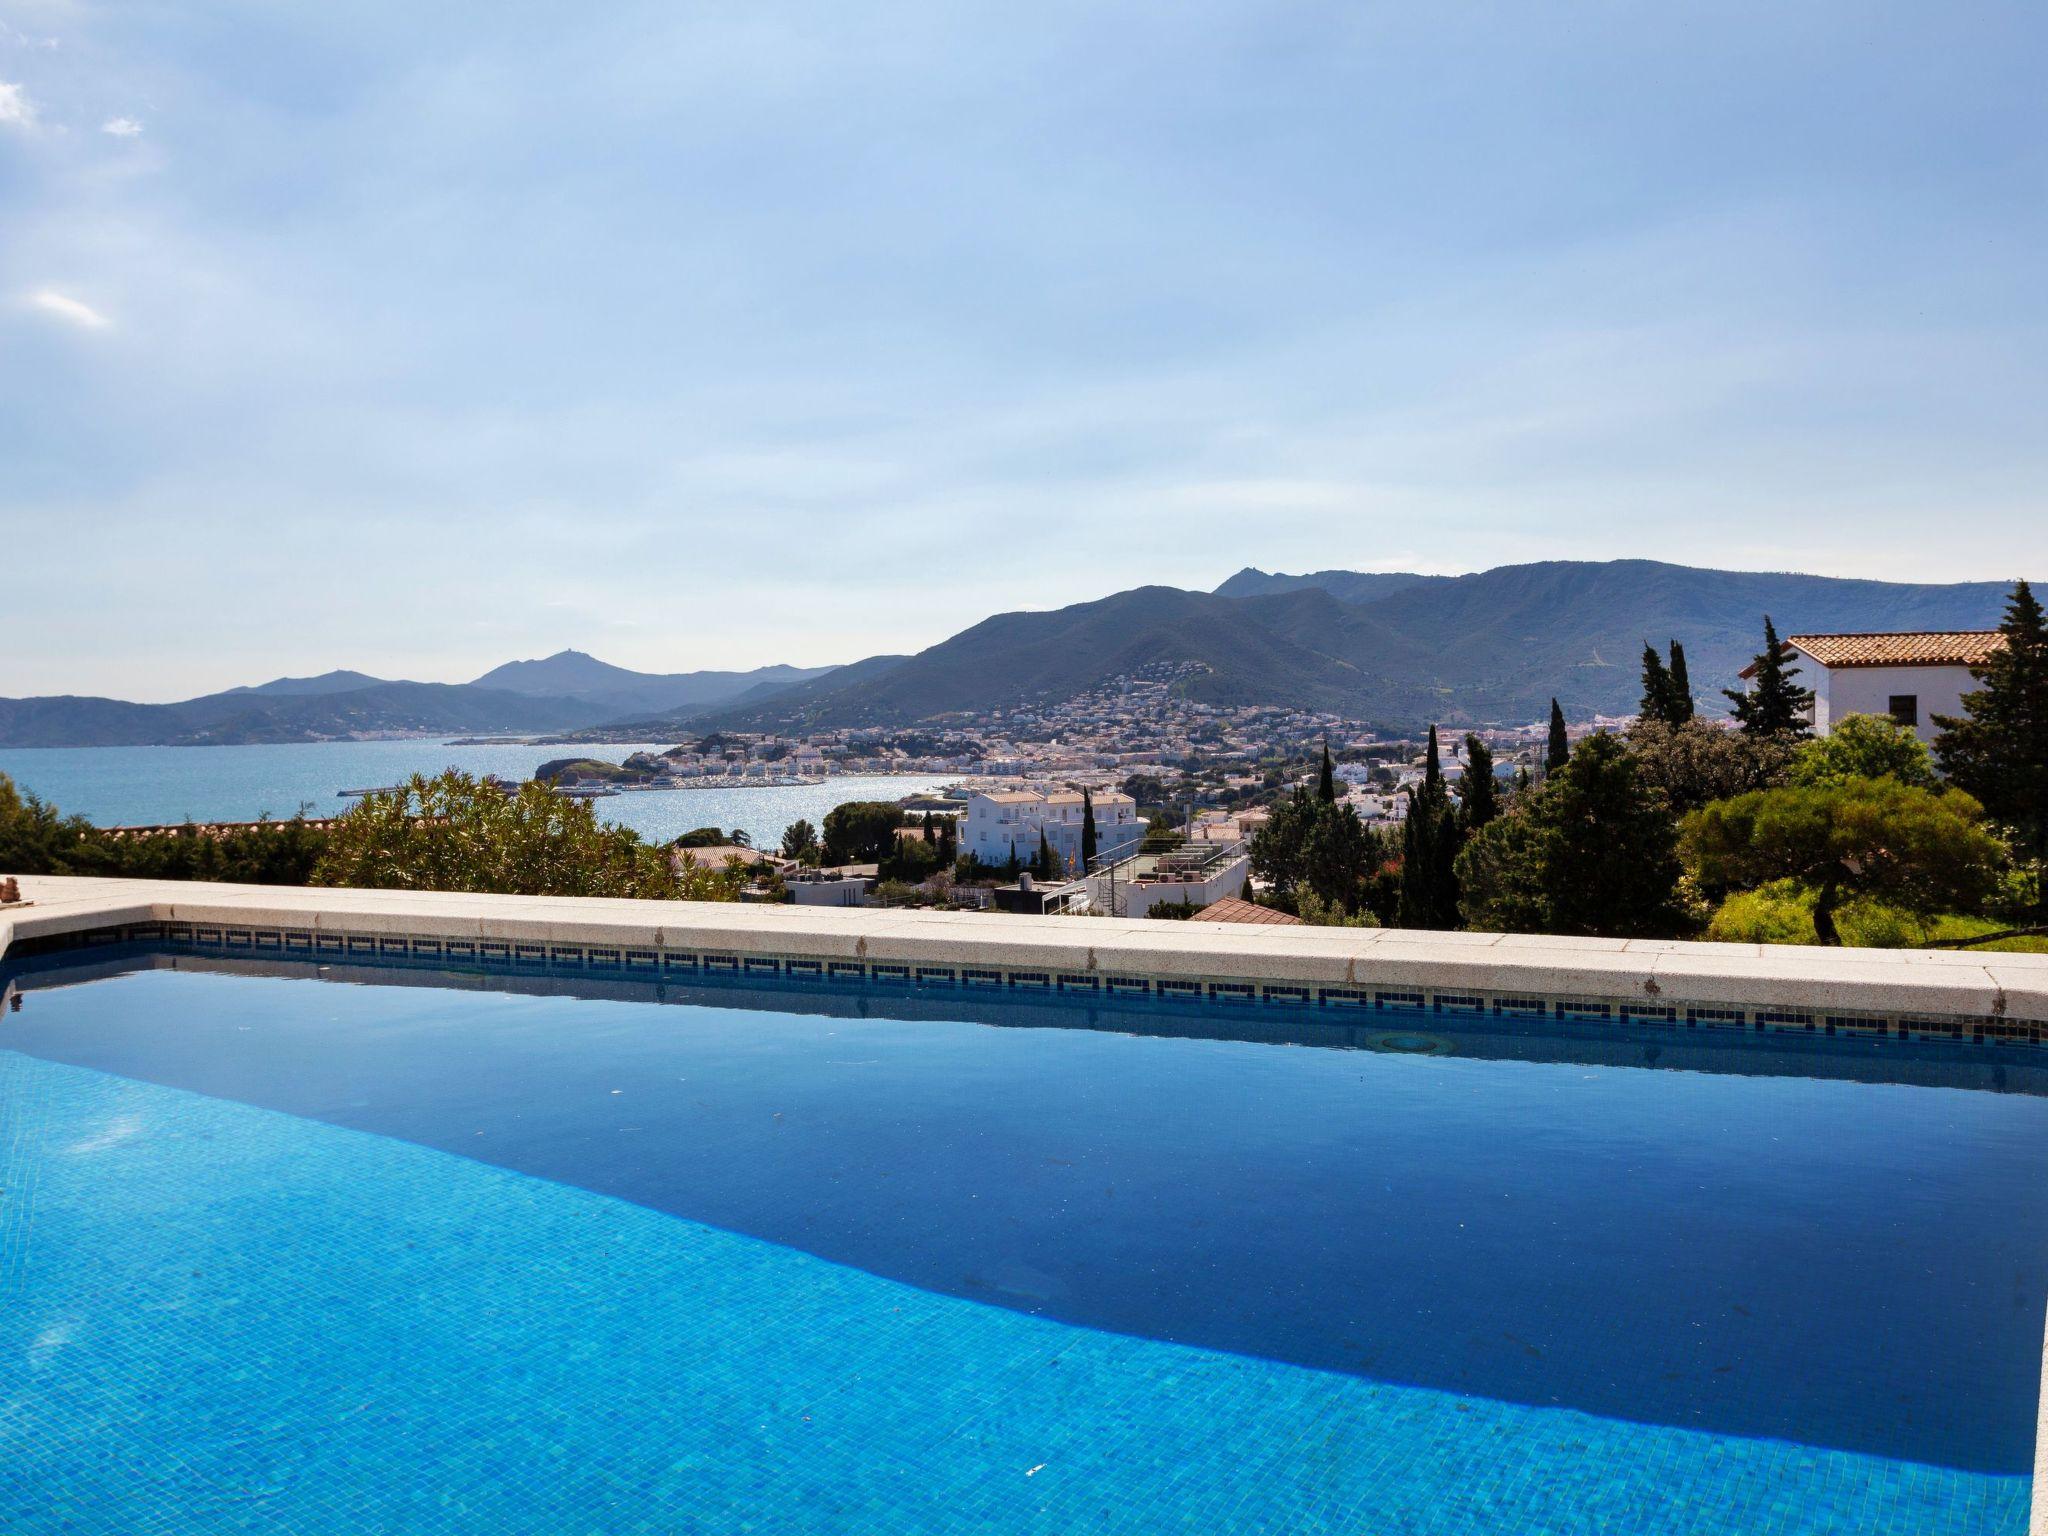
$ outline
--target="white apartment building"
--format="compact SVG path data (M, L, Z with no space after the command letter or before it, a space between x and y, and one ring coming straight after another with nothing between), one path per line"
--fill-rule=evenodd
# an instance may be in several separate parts
M1923 741L1931 742L1939 733L1932 716L1961 714L1961 696L1977 687L1969 668L1981 665L2005 645L1999 631L1911 632L1788 635L1783 643L1800 670L1793 681L1814 691L1813 726L1816 733L1826 735L1832 722L1852 713L1886 716L1913 728ZM1754 664L1741 674L1745 680L1754 676Z
M1041 835L1066 867L1079 871L1083 823L1083 797L1079 792L1063 791L1046 794L1026 789L971 794L962 824L959 848L987 865L1004 865L1014 857L1025 864L1037 856ZM1136 847L1146 831L1133 798L1116 790L1093 796L1098 858L1116 855Z

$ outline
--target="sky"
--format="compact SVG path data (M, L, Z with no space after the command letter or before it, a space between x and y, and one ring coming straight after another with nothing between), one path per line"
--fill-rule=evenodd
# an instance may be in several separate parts
M1526 560L1634 557L1923 581L2048 576L2048 6L2026 3L1150 3L437 5L0 1L0 695L91 693L154 700L333 667L444 681L571 645L646 671L835 662L923 646L999 610L1054 607L1148 582L1208 588L1241 566L1461 571Z

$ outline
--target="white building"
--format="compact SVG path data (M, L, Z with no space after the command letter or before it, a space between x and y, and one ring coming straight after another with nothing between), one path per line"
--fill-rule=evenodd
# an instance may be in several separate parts
M852 907L862 905L877 883L877 872L874 865L802 870L785 875L786 888L794 904Z
M1155 906L1187 903L1202 907L1227 897L1242 896L1249 880L1249 858L1241 844L1190 844L1179 850L1160 854L1146 854L1100 869L1086 879L1091 910L1103 915L1133 918L1149 917Z
M1793 634L1783 642L1799 672L1791 681L1814 690L1813 728L1825 736L1831 722L1851 713L1886 716L1914 728L1922 740L1931 742L1939 732L1934 715L1959 716L1961 697L1977 687L1970 671L2004 646L2004 636L1999 631ZM1741 674L1746 680L1754 675L1754 664Z
M1014 857L1021 863L1028 863L1038 855L1041 834L1065 867L1079 872L1084 815L1082 794L1065 790L1045 795L1031 789L970 794L961 831L960 850L990 866L1005 865ZM1135 800L1119 791L1108 791L1093 797L1098 857L1114 856L1135 847L1144 835L1145 823L1138 817Z

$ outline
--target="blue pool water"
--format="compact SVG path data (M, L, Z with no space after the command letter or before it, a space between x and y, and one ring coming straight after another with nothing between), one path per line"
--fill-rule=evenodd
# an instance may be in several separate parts
M80 987L29 974L20 1011L0 1014L0 1531L818 1531L2023 1532L2048 1255L2048 1074L2021 1055L1958 1046L1698 1044L1675 1032L1435 1032L1389 1016L1333 1025L1254 1009L1165 1010L773 985L484 988L476 979L275 965L155 969L149 960Z

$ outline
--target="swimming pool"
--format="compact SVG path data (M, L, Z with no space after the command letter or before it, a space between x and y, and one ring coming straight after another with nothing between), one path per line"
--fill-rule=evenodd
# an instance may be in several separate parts
M751 980L637 982L168 956L144 946L25 968L21 1009L0 1016L0 1520L6 1531L1302 1531L2015 1532L2025 1530L2048 1265L2048 1074L2033 1049L1817 1039L1729 1043L1685 1029L1298 1011Z

